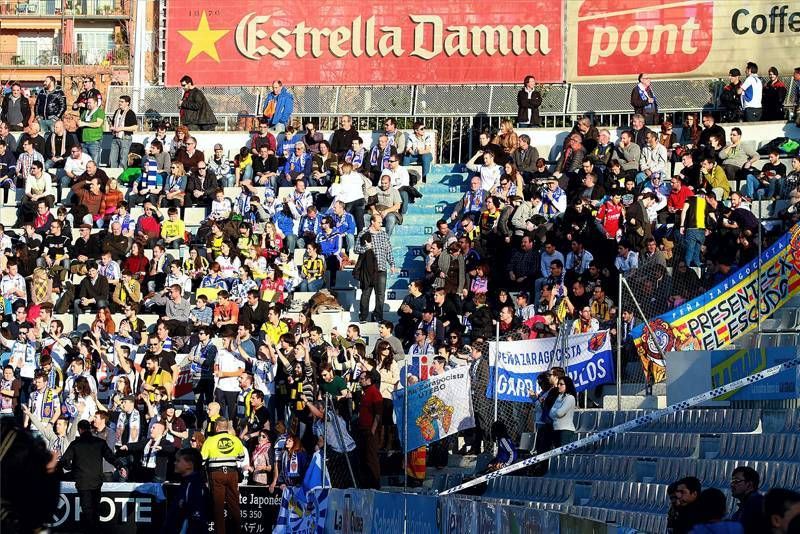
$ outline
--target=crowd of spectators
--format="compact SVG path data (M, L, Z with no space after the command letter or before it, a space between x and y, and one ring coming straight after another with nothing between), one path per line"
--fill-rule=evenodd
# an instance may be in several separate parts
M314 450L327 440L333 485L343 487L353 483L342 459L350 458L360 487L380 487L380 455L400 448L392 414L392 392L415 379L402 365L407 356L431 356L431 376L460 365L485 374L486 346L497 326L505 339L528 339L609 329L629 346L635 313L615 302L619 273L644 280L643 308L650 317L693 298L751 259L770 238L749 206L754 199L786 201L775 215L793 224L800 195L800 155L785 165L777 148L762 163L745 126L733 128L728 139L713 114L688 115L679 137L667 119L655 131L645 126L659 117L649 78L643 74L631 97L639 111L614 142L612 133L583 116L567 136L555 163L540 157L530 133L517 134L512 120L503 121L498 132L482 132L479 148L466 164L468 186L461 199L446 212L425 244L425 277L410 281L394 322L383 320L388 274L398 269L391 238L419 193L410 165L420 165L422 182L431 172L436 140L421 121L405 134L390 117L369 151L350 116L343 116L329 141L310 122L302 125L292 117L293 97L279 81L274 82L256 131L230 160L219 143L209 155L199 150L192 131L210 129L217 122L204 96L188 76L180 80L185 93L178 104L183 124L170 135L162 124L139 146L131 141L138 122L129 97L121 96L109 118L90 77L69 113L57 100L54 80L46 82L45 102L33 111L20 102L17 84L3 100L0 128L0 182L11 205L18 199L15 229L0 228L0 288L6 321L0 340L4 348L0 414L16 417L60 457L74 436L78 421L88 421L116 454L132 481L163 481L174 477L174 452L184 446L199 448L211 436L224 431L245 445L238 469L253 483L275 486L298 484ZM311 306L299 311L289 307L296 292L336 291L338 272L349 267L362 292L356 320L342 333L315 325ZM544 403L535 395L548 447L573 440L574 386L568 375L551 373L541 390L557 389ZM536 126L539 120L534 79L520 93L519 124ZM464 453L485 450L491 422L479 421L479 428L465 436ZM110 178L101 162L100 142L106 122L112 135L111 164L125 171ZM758 120L752 82L738 89L744 119ZM359 327L369 319L380 324L378 341L370 352ZM94 315L88 329L66 329L61 314ZM183 217L189 207L206 209L201 225L190 228ZM433 463L442 466L451 442L430 450ZM236 198L226 198L225 187L239 187ZM109 463L108 478L120 477Z
M730 493L734 504L733 511L729 511L728 498L721 489L713 487L703 489L701 480L693 476L683 477L669 485L667 491L670 502L668 517L668 530L673 534L792 534L800 531L800 493L782 488L772 488L764 494L760 489L761 485L759 471L748 466L738 466L731 472Z

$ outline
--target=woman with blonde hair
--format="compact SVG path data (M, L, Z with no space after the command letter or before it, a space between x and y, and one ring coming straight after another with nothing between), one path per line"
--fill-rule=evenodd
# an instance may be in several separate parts
M512 154L519 148L519 141L517 133L514 130L514 124L510 119L506 119L501 122L499 133L493 138L492 142L502 147L507 156Z
M170 174L164 181L162 190L159 195L159 199L158 203L160 207L182 207L184 203L185 193L187 182L187 174L182 162L173 161L170 167Z

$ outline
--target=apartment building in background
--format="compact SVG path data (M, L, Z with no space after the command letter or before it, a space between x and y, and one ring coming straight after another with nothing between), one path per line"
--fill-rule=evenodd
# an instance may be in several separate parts
M39 89L45 76L53 75L62 86L69 102L76 97L81 87L80 80L87 75L94 75L97 88L104 93L109 85L127 85L131 79L133 31L132 18L135 3L131 0L0 0L0 87L11 81L18 81L24 88Z

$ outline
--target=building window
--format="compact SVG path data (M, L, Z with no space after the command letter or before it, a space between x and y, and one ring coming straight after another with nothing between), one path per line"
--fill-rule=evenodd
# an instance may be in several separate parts
M79 64L92 65L98 65L109 61L114 49L113 34L113 30L76 30L76 37L77 49L80 60Z
M54 40L52 33L48 34L32 32L27 32L20 35L17 41L17 54L19 57L20 64L29 65L45 66L54 64L58 64L55 49Z

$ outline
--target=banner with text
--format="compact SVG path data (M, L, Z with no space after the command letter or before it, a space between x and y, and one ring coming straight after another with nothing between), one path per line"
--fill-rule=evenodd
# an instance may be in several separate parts
M565 348L560 347L560 341L555 338L489 343L489 364L491 369L498 361L497 378L498 400L530 403L529 391L533 390L539 393L537 376L554 366L564 364L568 373L573 380L578 392L604 384L614 382L615 378L610 336L607 330L593 333L570 335ZM495 377L494 369L492 369L486 393L487 397L494 398Z
M393 394L394 410L398 430L406 452L410 451L466 429L473 428L475 424L471 393L471 382L468 367L462 366L419 382L407 388L398 390ZM408 437L404 436L404 400L407 395Z
M759 74L764 76L769 66L776 66L780 72L790 74L795 65L796 51L800 43L800 10L788 3L759 0L740 2L712 0L689 1L659 0L577 0L567 2L568 42L567 81L617 80L626 74L634 79L639 73L668 78L724 78L730 68L737 67L744 73L744 61L754 61L761 67ZM742 57L741 50L747 50L747 57Z
M321 10L313 4L292 6L275 0L232 0L228 2L213 2L209 0L170 0L167 7L167 51L166 84L175 86L183 75L190 75L197 85L265 86L274 78L291 85L338 85L459 84L493 82L520 82L530 73L543 82L563 81L563 3L538 0L508 0L502 3L409 0L399 5L396 1L378 0L368 3L352 0L342 0Z
M715 350L725 347L769 317L800 290L800 224L798 224L755 259L738 270L722 282L698 297L651 320L649 331L642 323L633 329L632 334L637 351L653 381L658 382L665 379L665 367L661 352L666 353L675 350Z
M797 346L736 350L710 351L711 379L711 388L717 388L756 373L794 359L797 354ZM795 399L800 396L800 367L786 370L750 386L736 390L716 398L719 401L745 400L749 401L758 400L784 400Z
M114 533L131 534L147 531L151 532L160 530L163 524L166 507L165 495L161 484L148 483L144 484L134 483L105 483L102 488L100 500L99 515L102 528ZM49 526L52 532L81 532L81 513L80 498L73 482L62 482L59 503Z

